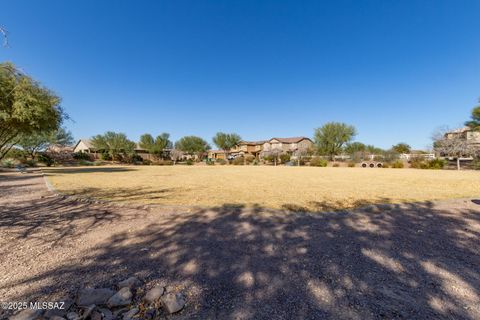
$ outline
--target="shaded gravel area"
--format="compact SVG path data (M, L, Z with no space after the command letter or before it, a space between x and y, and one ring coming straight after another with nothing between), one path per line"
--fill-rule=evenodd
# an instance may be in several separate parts
M172 292L182 292L187 298L186 308L171 318L227 319L480 319L480 199L467 199L394 205L375 205L361 210L314 214L278 212L259 207L249 208L223 206L208 209L152 208L138 209L98 203L89 203L57 196L47 190L42 174L0 173L0 301L49 301L73 295L82 286L110 286L130 276L136 276L151 286L160 283Z

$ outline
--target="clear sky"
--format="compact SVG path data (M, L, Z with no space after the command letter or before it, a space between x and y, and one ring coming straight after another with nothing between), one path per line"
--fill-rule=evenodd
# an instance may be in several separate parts
M217 131L236 132L247 140L306 135L312 137L313 129L331 120L354 124L359 133L355 140L384 147L404 141L419 149L429 144L432 131L440 125L459 126L467 119L480 94L480 1L442 0L401 1L397 0L305 1L257 0L203 1L199 0L145 1L33 1L14 0L0 3L0 24L9 30L10 48L0 48L0 60L13 62L24 71L55 91L63 100L63 105L75 122L67 124L76 138L87 137L110 130L124 132L134 141L143 133L169 132L174 140L184 135L199 135L209 140Z

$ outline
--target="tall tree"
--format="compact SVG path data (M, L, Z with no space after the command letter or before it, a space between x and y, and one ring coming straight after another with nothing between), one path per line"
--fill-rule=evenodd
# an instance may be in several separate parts
M148 134L145 134L140 137L140 144L139 142L140 147L146 150L151 154L158 158L162 157L163 153L166 148L171 147L172 142L168 139L170 137L168 133L162 133L154 139L152 135Z
M347 143L344 149L345 153L351 156L359 152L365 152L366 150L366 145L360 142L354 142L350 143Z
M351 141L356 134L356 130L353 126L342 123L334 122L327 123L319 128L315 129L314 135L314 139L317 149L320 154L324 154L330 156L333 160L333 157L341 152L343 146L347 143Z
M478 106L474 108L471 113L471 120L466 122L465 125L473 129L474 130L480 130L480 106ZM480 103L480 98L479 101Z
M406 143L399 143L393 146L392 145L392 150L397 153L402 154L409 154L411 151L411 146Z
M175 148L184 152L188 154L192 155L196 154L199 158L208 150L210 149L210 145L203 139L199 137L195 136L186 136L184 137L183 137L175 143Z
M95 149L108 153L114 160L120 160L122 156L129 156L133 154L135 148L135 144L132 140L131 142L124 133L118 133L109 131L102 135L97 135L92 138L92 144Z
M57 130L48 132L35 133L27 135L22 136L18 144L17 145L19 146L33 159L39 151L45 151L49 146L53 145L57 145L63 147L67 146L72 145L74 141L73 138L72 133L63 127L61 127Z
M221 132L218 132L212 139L214 143L219 149L223 150L225 155L225 159L229 158L228 157L228 154L230 150L241 142L241 138L238 134L232 133L229 134Z
M48 89L44 87L38 82L18 71L13 64L3 62L0 66L0 159L2 159L11 148L20 141L21 137L33 134L40 134L57 130L63 121L68 117L60 106L60 98Z

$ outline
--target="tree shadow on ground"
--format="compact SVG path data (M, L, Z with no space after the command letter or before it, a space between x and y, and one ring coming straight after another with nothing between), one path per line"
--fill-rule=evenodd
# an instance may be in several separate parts
M281 213L259 207L249 208L226 206L173 214L154 219L132 232L110 230L111 236L87 252L82 252L84 263L66 263L61 266L26 278L19 283L4 282L0 287L42 283L41 289L31 291L29 297L13 297L19 301L38 296L40 292L54 292L66 284L103 286L112 284L131 275L136 275L144 279L160 279L171 288L178 283L188 295L189 305L179 314L178 318L223 319L357 319L403 318L408 319L478 319L480 315L479 305L480 273L480 211L466 201L465 209L438 207L430 202L406 204L393 204L389 208L379 207L371 211L345 211L326 214Z
M143 203L154 200L166 199L179 192L171 188L156 189L146 188L110 188L106 189L91 187L87 188L77 189L71 194L80 197L86 197L111 201L132 202L139 202Z

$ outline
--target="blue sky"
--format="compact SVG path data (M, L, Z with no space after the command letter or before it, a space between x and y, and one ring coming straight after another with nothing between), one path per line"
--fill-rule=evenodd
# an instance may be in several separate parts
M199 1L47 1L17 1L2 2L0 9L0 24L10 31L10 48L0 48L0 60L12 62L61 96L64 106L75 122L67 124L76 138L87 137L110 130L124 132L134 141L143 133L169 132L174 140L184 135L199 135L209 140L218 131L237 132L246 140L305 135L312 136L314 129L329 121L352 123L359 131L355 140L384 147L403 141L421 149L430 143L430 135L439 125L459 126L467 119L480 94L480 1L398 1L394 0L310 1Z

